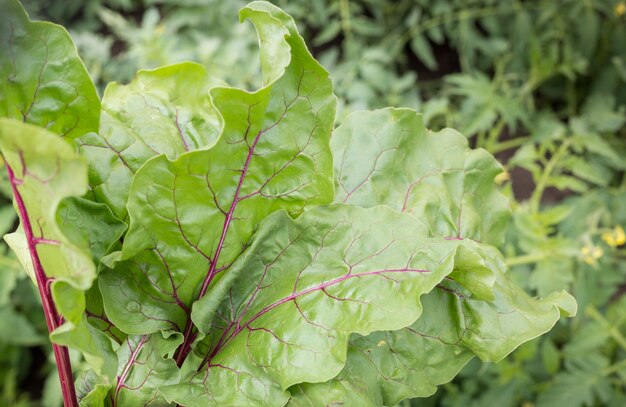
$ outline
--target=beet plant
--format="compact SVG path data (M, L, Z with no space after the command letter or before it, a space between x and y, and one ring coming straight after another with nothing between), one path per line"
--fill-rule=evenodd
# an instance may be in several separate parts
M450 381L472 357L498 362L521 344L551 329L562 315L574 315L577 303L564 291L539 299L530 297L508 278L502 255L495 247L501 242L508 217L508 200L498 190L493 179L503 169L485 150L470 150L465 137L450 128L436 133L426 129L421 116L412 110L391 108L351 114L335 129L336 100L328 72L312 58L291 17L269 3L255 2L242 9L239 17L255 24L260 43L261 87L253 92L228 86L192 62L139 72L131 84L109 84L101 101L65 29L50 23L30 21L18 3L12 0L0 4L1 32L0 147L21 226L5 237L40 292L58 367L66 406L340 405L393 405L406 398L431 396L438 385ZM80 351L91 368L74 381L67 347Z

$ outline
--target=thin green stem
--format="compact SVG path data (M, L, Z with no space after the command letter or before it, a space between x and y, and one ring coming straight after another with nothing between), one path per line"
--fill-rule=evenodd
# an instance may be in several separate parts
M522 265L536 263L544 259L547 256L543 253L531 253L527 254L508 258L505 260L505 264L509 267L517 266Z
M504 120L500 118L494 127L489 131L485 145L485 149L493 154L493 151L492 151L506 124Z
M476 140L476 148L484 148L485 146L485 135L486 137L485 131L481 131L477 133Z
M602 325L606 330L612 338L617 343L626 351L626 339L615 325L611 323L593 306L589 306L586 310L586 314L594 320Z
M494 154L514 148L518 147L522 145L532 138L529 136L523 136L495 143L489 150L490 153Z
M603 376L608 376L621 370L626 368L626 359L609 366L601 371L603 372L601 372Z
M349 0L339 0L340 12L341 23L342 29L346 42L352 42L352 31L350 19L350 9Z
M534 213L538 213L542 197L550 177L554 171L558 163L566 153L571 143L571 139L566 139L552 156L545 166L542 174L536 185L536 187L532 195L529 200L531 212Z

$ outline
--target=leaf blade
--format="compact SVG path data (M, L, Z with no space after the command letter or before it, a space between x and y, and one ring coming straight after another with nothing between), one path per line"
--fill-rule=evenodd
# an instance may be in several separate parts
M53 340L63 343L70 341L92 361L98 371L106 370L112 366L111 345L102 333L92 332L94 336L81 336L79 331L87 328L85 317L85 294L96 277L96 270L90 255L80 246L74 243L58 222L57 212L63 198L83 195L87 189L86 163L74 150L70 144L44 129L14 120L2 118L0 122L0 148L14 193L14 204L20 216L21 225L17 232L5 236L6 243L13 249L33 281L39 288L49 329Z
M245 248L258 223L268 214L282 208L298 214L307 205L329 202L332 198L332 163L328 142L335 116L336 102L328 74L311 56L291 19L276 7L253 3L254 10L246 9L241 13L258 24L272 24L267 38L262 38L262 48L274 49L287 46L291 55L287 66L265 74L276 80L254 93L232 88L219 87L211 89L211 97L224 122L221 137L211 149L186 153L173 161L162 155L151 159L136 173L129 202L130 228L125 241L117 271L103 273L99 283L105 298L105 306L113 321L127 332L141 334L163 329L188 330L192 303L204 295L216 276L227 269ZM204 326L211 311L199 303L192 315L197 325ZM153 208L146 214L145 207ZM125 290L120 296L119 287Z
M42 126L53 132L68 138L74 138L98 128L100 102L93 84L68 33L63 27L47 22L31 22L23 8L16 0L7 0L0 5L0 43L4 52L0 56L0 116L7 117Z
M219 318L205 341L206 355L199 372L191 378L188 386L173 386L164 390L167 399L186 405L241 404L280 405L288 400L287 387L303 381L322 382L333 378L343 367L349 334L354 332L364 335L379 329L396 329L411 324L421 313L420 296L428 292L453 271L455 253L460 243L441 239L430 239L419 235L419 223L411 217L381 206L367 209L337 204L308 210L294 221L284 212L275 213L266 219L255 236L254 244L229 272L240 274L217 313ZM218 392L216 385L240 389L231 393ZM332 253L344 252L343 258Z

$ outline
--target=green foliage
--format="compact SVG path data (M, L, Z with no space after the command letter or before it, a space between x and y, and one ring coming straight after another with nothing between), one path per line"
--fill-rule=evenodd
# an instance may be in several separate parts
M370 208L383 204L408 213L406 222L419 222L434 237L472 236L501 248L505 258L478 249L489 270L512 268L506 277L541 298L564 289L573 291L582 311L575 319L560 322L549 334L522 347L497 365L470 360L477 349L459 340L458 321L448 304L462 302L470 307L483 301L463 300L440 287L420 298L425 312L414 324L402 330L351 336L345 367L333 381L290 386L290 404L303 405L345 400L357 405L379 405L417 396L428 396L463 369L451 384L443 385L434 396L411 402L416 405L517 405L561 406L623 405L626 391L624 304L624 187L626 75L626 4L616 0L460 1L276 0L298 23L314 55L329 70L338 99L338 122L345 122L333 135L330 147L335 158L335 200ZM210 186L201 184L183 166L187 148L199 157L210 156L226 123L208 91L227 84L249 90L268 86L282 74L263 74L251 25L232 25L232 17L244 1L99 0L77 3L32 0L24 3L31 13L66 25L97 87L104 90L103 107L88 113L91 127L75 132L81 154L89 161L89 194L66 202L57 215L64 234L84 251L90 250L104 282L113 266L127 282L139 277L127 297L114 287L108 291L121 300L104 302L96 287L86 293L88 328L102 330L113 342L120 376L128 365L127 386L119 389L120 403L144 402L160 395L154 391L163 385L144 372L142 363L177 378L168 349L181 341L180 335L168 331L143 338L146 325L167 326L141 316L142 307L131 308L137 323L124 327L138 337L121 331L108 319L108 309L140 299L153 317L167 319L175 304L158 304L169 292L165 262L145 247L138 249L139 263L130 267L119 239L128 222L137 247L150 245L153 225L165 225L178 218L179 203L188 215L166 235L168 240L184 229L190 239L173 238L188 259L175 264L187 272L210 268L210 263L193 246L213 254L215 238L201 240L210 226L193 228L198 213L168 193L183 191L186 197L226 196L202 203L208 219L229 210L233 181L221 192L213 182L237 177L211 173ZM29 346L44 346L45 329L32 288L19 271L17 260L8 252L0 258L0 312L16 325ZM10 86L6 92L38 108L54 107L46 97L69 94L63 86L38 94L33 92L37 72L50 73L57 69L27 58L18 69L0 60ZM191 318L200 329L188 359L199 362L208 351L222 296L235 282L217 277L219 285L191 308ZM29 402L15 390L28 374L28 351L0 340L0 347L19 357L2 359L0 400L9 405ZM20 44L42 29L61 42L78 79L86 76L65 33L48 23L27 23L22 12L15 19L24 29ZM89 370L79 386L86 405L100 405L115 386ZM306 181L293 179L293 189L266 186L276 195L286 191L292 217L306 198L294 189ZM237 230L226 246L239 245L239 250L266 247L249 236L254 230ZM478 280L464 281L474 296L489 296L493 273L483 273ZM482 150L470 150L460 134L448 129L432 133L423 126L439 129L452 125L468 138L472 147L483 147L505 163L505 171ZM423 111L422 117L401 108L349 115L349 111L399 104ZM172 188L171 171L176 168L185 175L185 189ZM46 125L55 109L26 118L35 124ZM0 214L0 224L11 230L15 218L8 209ZM53 376L43 403L57 406ZM166 291L154 289L143 270L153 271ZM106 233L85 233L86 225L107 224ZM63 135L71 118L66 115L52 131ZM162 213L141 211L144 201L152 206L170 208ZM463 256L465 267L480 261L466 251ZM147 167L142 187L132 185L135 172L140 178ZM495 175L510 203L491 184ZM7 180L0 184L4 197L12 197ZM276 376L270 373L264 383L274 389ZM131 212L125 208L128 196L137 204ZM333 176L318 170L316 181ZM189 378L189 366L183 366L180 377ZM146 386L135 391L128 389L145 380ZM89 85L84 96L96 103ZM266 71L283 67L283 63L265 66ZM267 198L261 194L247 200L259 202ZM18 111L1 114L23 119ZM191 380L187 385L207 397ZM508 206L512 211L510 224L505 221ZM173 251L165 261L170 262L179 255ZM263 162L263 156L253 156L254 164ZM233 225L247 224L236 216ZM92 120L98 110L101 124Z
M296 403L313 383L327 383L341 402L353 401L356 394L333 380L370 388L369 399L392 404L405 398L431 394L475 354L484 360L500 360L524 342L548 331L563 315L574 315L577 303L564 291L539 300L529 297L506 276L503 257L487 243L499 242L508 215L506 199L496 189L493 179L502 169L485 150L470 150L463 136L451 131L431 136L414 111L389 109L350 116L331 145L337 101L327 72L311 56L291 17L270 3L254 2L240 10L240 19L251 19L259 36L262 86L255 92L220 85L198 66L186 63L141 73L129 86L109 86L102 104L103 121L96 117L86 121L101 124L97 134L77 127L76 147L49 131L11 119L0 120L0 146L22 226L6 238L29 276L38 285L59 371L65 404L73 404L72 385L65 381L69 360L64 345L80 351L91 368L81 376L79 392L82 405L281 405ZM396 373L399 387L390 383L376 388L378 366L360 374L351 370L358 360L346 355L349 346L372 347L381 329L397 337L438 329L430 318L447 307L452 320L438 336L458 336L455 344L436 341L433 353L402 357L406 370ZM363 133L364 125L375 148L364 156L373 168L365 173L352 159L360 154L353 133ZM431 385L424 387L410 365L434 368ZM84 75L72 78L75 89L94 90ZM440 364L448 354L458 358L451 369ZM65 111L49 110L50 120L63 119ZM339 192L335 192L333 156L343 158L335 163ZM57 102L71 104L75 97L61 94ZM428 294L430 310L423 313L422 296ZM18 50L7 59L28 57ZM387 193L389 184L405 193ZM16 4L9 18L22 12ZM401 147L410 159L397 156ZM24 21L26 30L38 24ZM101 109L99 101L86 109ZM489 204L498 208L486 215Z
M47 22L31 22L19 3L12 1L5 1L0 6L0 21L2 25L0 32L0 44L2 44L3 56L0 63L0 117L8 117L39 125L63 136L73 138L88 131L97 131L99 116L99 99L84 67L68 34L64 29Z
M503 170L500 164L484 150L470 150L464 136L450 129L435 133L425 128L422 118L409 109L386 109L372 113L360 112L350 115L342 126L338 127L333 136L332 145L335 156L336 181L338 188L334 201L368 207L376 205L386 205L400 211L412 214L426 224L431 235L450 237L464 236L489 244L500 244L509 213L508 201L499 191L493 188L493 178Z
M82 155L95 164L90 167L89 176L93 198L110 206L116 216L126 218L126 203L133 175L149 159L161 153L172 159L185 151L211 146L217 138L222 119L215 109L208 93L209 88L217 84L201 66L189 62L149 71L140 71L134 81L124 86L113 83L106 88L103 98L100 130L96 133L89 133L77 140Z

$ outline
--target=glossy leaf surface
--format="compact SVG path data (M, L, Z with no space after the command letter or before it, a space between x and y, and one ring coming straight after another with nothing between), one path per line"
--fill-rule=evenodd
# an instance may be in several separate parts
M180 380L180 373L174 360L167 357L168 353L173 352L182 340L180 334L170 333L128 337L121 345L117 352L119 363L116 379L108 384L99 383L98 377L88 373L80 380L80 391L85 394L80 404L85 407L100 406L127 407L158 406L170 406L161 396L159 390L163 386L176 383Z
M86 249L74 243L64 231L57 218L57 211L63 198L82 195L87 189L86 163L74 150L70 144L46 130L10 119L0 119L0 150L9 173L9 181L14 189L14 202L18 213L23 214L19 230L4 237L14 251L35 284L46 283L46 289L42 292L54 300L55 309L45 315L50 318L56 315L62 316L66 322L63 326L57 321L51 327L61 326L51 334L54 341L61 343L69 343L83 351L96 370L110 374L115 362L111 355L111 345L104 335L88 327L85 317L85 291L89 289L96 276L95 266Z
M217 84L200 64L183 63L151 70L140 71L129 85L109 84L105 91L102 103L102 117L99 132L85 135L75 142L80 146L81 153L90 162L89 175L93 198L110 206L116 216L122 218L126 216L126 203L133 176L148 159L163 153L172 160L187 151L209 147L216 141L221 126L219 114L214 110L209 94L209 89Z
M410 216L385 207L361 208L344 205L331 205L309 210L294 221L284 212L277 213L266 219L255 236L254 244L229 272L240 275L218 310L213 326L207 337L205 355L200 371L191 377L191 385L173 387L165 391L166 396L176 402L191 406L222 405L283 405L289 394L283 391L297 382L322 382L333 378L341 369L344 363L349 335L354 332L364 335L378 329L397 329L412 324L421 312L420 296L429 292L454 270L456 254L461 242L426 238L420 223ZM223 386L238 390L233 392L223 392L214 390Z
M503 170L500 164L483 149L470 150L465 137L450 128L435 133L426 128L420 115L409 109L395 109L389 108L372 112L359 112L351 114L333 134L332 147L334 156L337 188L336 201L367 207L384 204L397 210L413 214L428 225L431 236L452 237L469 237L485 243L496 244L501 242L508 217L508 201L494 186L492 178Z
M204 296L215 279L226 273L229 267L246 248L252 235L264 217L282 208L296 214L308 206L332 201L332 163L328 143L334 120L336 102L327 73L309 54L291 19L279 9L264 3L254 3L241 12L242 18L250 18L257 28L261 39L264 79L268 85L253 93L231 88L218 87L211 90L212 100L224 121L223 133L211 149L186 153L173 161L162 155L147 162L135 176L129 199L130 227L120 256L124 261L117 264L114 271L102 273L100 284L107 312L114 323L130 334L144 334L163 329L183 330L188 326L193 302ZM211 306L201 302L194 306L194 322L201 327L208 323L206 315L211 313ZM265 54L286 55L283 66L276 63L266 67Z
M542 301L532 299L508 279L501 255L494 248L474 242L481 239L494 242L501 240L502 228L508 216L506 199L496 189L493 178L501 169L496 161L483 150L469 150L465 138L450 129L434 134L424 127L419 116L407 109L387 109L353 114L336 130L333 142L339 201L355 201L363 205L387 204L414 215L421 213L427 235L468 242L458 254L454 273L426 297L424 314L408 328L392 332L382 332L354 339L350 345L346 367L336 379L322 384L305 384L293 389L294 395L290 402L294 405L326 405L334 403L345 404L393 405L405 398L424 397L435 393L437 385L450 381L475 354L485 361L498 361L523 343L549 330L562 315L576 314L576 303L568 293L556 293ZM356 151L365 151L370 160L368 166L353 159Z

